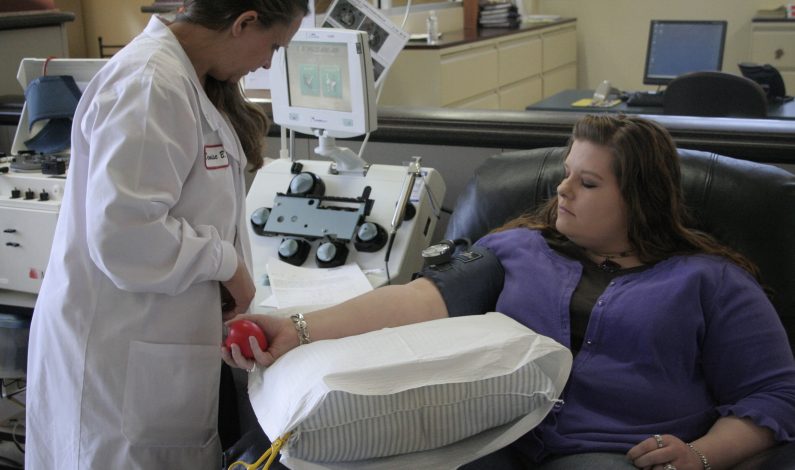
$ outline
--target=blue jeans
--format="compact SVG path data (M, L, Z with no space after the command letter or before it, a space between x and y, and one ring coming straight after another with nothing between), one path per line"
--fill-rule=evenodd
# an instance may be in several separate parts
M550 457L539 463L534 463L528 460L526 456L509 446L461 467L460 470L608 470L638 469L626 459L625 454L617 453L589 453ZM789 443L779 445L751 457L734 467L734 470L795 470L795 443Z
M624 453L587 453L550 457L539 463L534 463L511 446L502 449L463 466L459 470L580 470L584 469L593 470L638 470L626 457Z

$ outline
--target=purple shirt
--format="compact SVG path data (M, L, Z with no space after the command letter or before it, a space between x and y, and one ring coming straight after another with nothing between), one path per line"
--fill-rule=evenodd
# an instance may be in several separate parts
M515 444L538 460L549 454L567 454L589 452L624 452L654 434L672 434L687 442L704 435L719 416L731 415L750 418L757 424L772 429L778 441L795 441L795 364L785 331L775 310L756 281L747 272L723 258L708 255L674 256L643 271L616 277L598 299L592 311L582 348L574 359L571 376L562 396L564 404L555 406L542 424ZM515 229L486 236L477 242L497 255L506 273L496 310L569 347L570 343L570 299L581 277L582 265L552 250L538 231Z

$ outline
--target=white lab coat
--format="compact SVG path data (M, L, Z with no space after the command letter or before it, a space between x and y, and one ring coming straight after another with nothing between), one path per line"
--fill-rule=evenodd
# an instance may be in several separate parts
M218 281L232 278L239 255L250 266L249 246L244 221L245 188L243 174L246 161L235 132L205 96L194 70L174 35L155 17L142 34L108 63L88 86L77 109L72 134L72 155L51 257L33 317L28 368L26 466L27 470L76 469L219 469L221 448L216 431L222 321Z

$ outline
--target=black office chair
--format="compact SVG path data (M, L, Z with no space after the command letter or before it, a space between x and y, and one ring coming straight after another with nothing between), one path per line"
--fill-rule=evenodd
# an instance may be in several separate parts
M762 283L772 288L772 301L789 336L791 348L795 349L795 245L791 242L795 229L795 175L774 166L730 158L706 152L680 149L683 188L686 202L700 228L748 257L760 267ZM458 199L445 234L447 239L466 238L475 241L512 218L543 203L554 195L564 172L562 163L566 148L560 147L509 152L490 157L479 166ZM735 466L733 470L795 470L795 443L778 446Z
M665 94L663 105L664 113L670 115L725 117L745 117L758 118L767 116L767 102L766 93L759 84L745 77L714 71L688 73L678 77L668 84Z

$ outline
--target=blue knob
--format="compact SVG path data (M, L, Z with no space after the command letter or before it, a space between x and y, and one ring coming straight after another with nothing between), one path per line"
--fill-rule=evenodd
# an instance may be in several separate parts
M335 245L330 242L325 242L320 245L317 250L317 258L324 262L329 262L333 260L336 255L337 250Z
M371 222L364 222L360 227L358 231L358 235L359 239L366 242L372 240L376 237L378 233L377 228L375 224Z
M304 194L309 192L312 190L314 183L314 179L311 174L305 173L300 173L293 178L290 183L290 192L297 194Z
M278 252L281 256L289 258L294 255L298 252L299 246L297 241L293 239L285 239L280 243L279 247Z
M258 225L263 226L265 225L270 214L270 209L264 207L260 207L253 212L250 219L252 223Z

